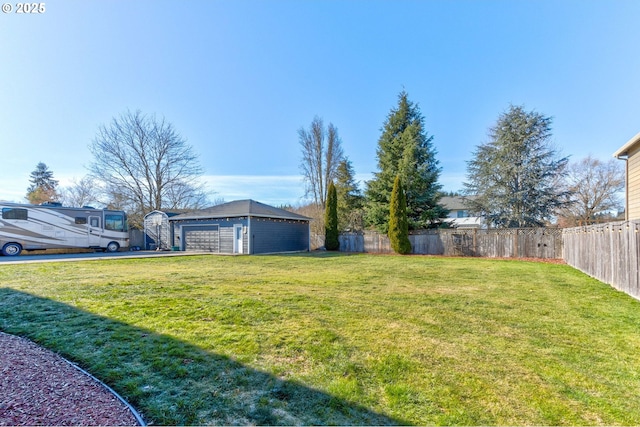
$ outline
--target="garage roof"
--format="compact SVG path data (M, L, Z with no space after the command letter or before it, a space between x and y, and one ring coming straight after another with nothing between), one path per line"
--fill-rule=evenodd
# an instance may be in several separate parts
M199 210L178 215L170 218L169 221L196 219L232 217L246 216L282 219L300 220L309 221L310 218L249 199L245 199L226 203Z

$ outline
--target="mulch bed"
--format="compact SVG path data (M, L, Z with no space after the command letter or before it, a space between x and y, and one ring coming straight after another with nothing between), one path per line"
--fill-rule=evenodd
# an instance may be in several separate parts
M40 347L26 339L0 332L0 426L36 425L65 426L136 426L140 424L129 407L103 385L56 354Z

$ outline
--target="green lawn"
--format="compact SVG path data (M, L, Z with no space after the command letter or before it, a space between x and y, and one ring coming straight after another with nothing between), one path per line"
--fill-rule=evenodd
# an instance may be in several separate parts
M358 255L308 254L301 255L234 257L196 256L156 259L94 261L0 266L0 330L28 337L78 363L119 392L153 424L290 424L607 425L640 423L640 302L567 266L502 260Z

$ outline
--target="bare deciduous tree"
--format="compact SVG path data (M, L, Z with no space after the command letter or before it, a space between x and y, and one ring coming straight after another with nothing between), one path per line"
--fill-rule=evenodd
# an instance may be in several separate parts
M593 223L597 217L620 208L622 203L619 193L624 190L625 182L625 173L622 164L614 159L605 162L589 156L579 161L569 164L566 180L566 186L572 194L572 203L558 213L565 226L586 225Z
M198 157L192 148L175 130L171 124L162 119L136 112L127 112L112 120L110 124L100 126L95 138L89 147L94 157L90 170L94 176L102 182L107 193L111 195L110 204L127 210L134 215L143 215L151 210L193 208L201 207L207 196L203 185L199 180L203 172L199 164Z
M339 163L343 160L343 152L337 128L330 122L326 130L322 119L316 116L313 120L308 131L303 128L298 129L299 141L302 148L302 155L301 168L307 187L307 195L311 195L315 203L325 208L328 186L329 182L335 179Z
M93 177L88 175L78 180L73 178L71 185L62 190L62 201L66 206L79 207L90 205L102 205L100 198L101 191L100 187Z

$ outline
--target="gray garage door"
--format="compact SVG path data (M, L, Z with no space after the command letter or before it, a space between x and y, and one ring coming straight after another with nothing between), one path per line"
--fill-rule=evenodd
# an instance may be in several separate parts
M211 225L209 226L185 227L185 251L200 251L219 252L219 227L216 225Z

